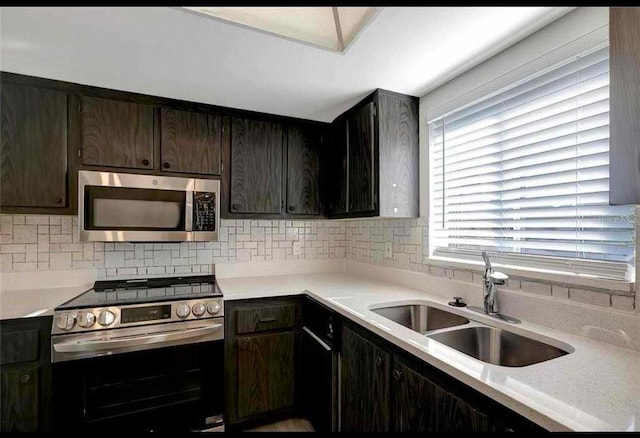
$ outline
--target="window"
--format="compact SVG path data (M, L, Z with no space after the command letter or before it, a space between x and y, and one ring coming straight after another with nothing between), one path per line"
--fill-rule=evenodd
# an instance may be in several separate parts
M429 123L431 201L431 248L433 255L461 259L479 260L481 250L487 250L499 263L572 272L611 278L632 280L634 249L634 209L630 206L608 206L609 148L609 71L608 46L582 55Z

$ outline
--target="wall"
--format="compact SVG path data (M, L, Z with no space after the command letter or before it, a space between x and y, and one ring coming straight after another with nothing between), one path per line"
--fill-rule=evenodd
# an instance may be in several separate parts
M221 220L219 240L215 242L149 243L125 243L79 242L77 216L19 215L0 215L0 272L80 270L95 269L97 278L133 277L137 276L210 273L212 264L255 261L344 258L346 251L345 222L339 221L230 220Z
M462 268L428 258L428 228L426 219L392 219L295 221L275 220L222 220L218 242L146 243L125 243L79 242L76 216L19 215L0 215L0 272L43 272L77 270L93 270L96 278L127 278L143 276L211 273L211 264L266 261L346 259L379 265L400 268L455 280L480 284L482 277L481 266L476 269ZM511 274L508 285L510 289L630 312L635 310L635 297L628 287L595 287L571 283L570 277L560 281ZM391 254L385 254L386 243L391 243Z
M586 7L579 7L552 23L443 85L421 97L420 104L420 168L421 172L420 189L420 211L422 216L428 216L428 171L429 167L428 156L428 135L427 122L436 117L531 75L545 66L553 64L608 38L608 27L609 9L605 7L598 8Z
M352 260L405 269L466 282L477 283L479 293L483 274L481 266L476 269L462 268L428 258L428 227L425 217L416 219L380 219L353 221L346 221L346 258ZM571 282L571 277L558 276L563 280L549 280L537 278L533 276L511 275L508 281L508 288L543 296L557 298L630 312L635 311L635 293L629 290L629 285L622 282L610 282L611 287L595 287ZM389 257L385 257L385 248L387 243L392 243L392 251Z
M479 282L482 274L480 270L462 269L428 259L428 230L426 218L429 214L429 144L427 122L432 119L526 77L546 66L551 65L608 39L609 8L590 8L580 7L475 67L460 75L422 97L420 101L420 213L424 218L402 222L376 221L358 225L350 224L347 229L347 258L355 260L425 272L437 276L444 276L463 281ZM603 287L599 287L570 284L571 278L567 276L566 280L558 277L546 279L511 276L509 287L517 290L633 312L635 305L634 285L610 283ZM393 259L383 258L384 242L393 237ZM636 264L636 273L640 272L640 266ZM422 234L422 244L418 238Z

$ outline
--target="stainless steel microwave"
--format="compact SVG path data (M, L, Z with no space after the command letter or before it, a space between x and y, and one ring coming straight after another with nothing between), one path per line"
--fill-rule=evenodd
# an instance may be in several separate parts
M219 226L220 182L215 180L90 171L79 171L78 197L79 225L79 237L81 241L126 241L130 242L191 241L208 241L217 240Z

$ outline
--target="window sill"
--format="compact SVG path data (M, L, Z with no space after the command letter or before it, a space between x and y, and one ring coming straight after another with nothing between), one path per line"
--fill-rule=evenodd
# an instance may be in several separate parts
M626 294L633 293L635 289L635 282L609 279L586 275L560 271L556 271L501 264L497 263L492 263L493 267L511 276L521 278L559 284L620 291ZM432 256L425 259L425 263L436 266L445 268L464 269L480 272L484 271L484 263L478 262L441 257Z

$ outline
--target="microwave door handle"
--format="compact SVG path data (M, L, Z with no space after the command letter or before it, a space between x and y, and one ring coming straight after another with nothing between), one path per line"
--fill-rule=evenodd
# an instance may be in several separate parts
M194 198L194 191L186 191L185 210L185 231L189 232L193 230L193 220Z
M54 350L60 353L94 352L104 350L110 350L150 344L155 344L187 339L193 339L212 334L222 328L222 324L215 324L213 325L192 329L146 335L130 336L111 339L104 339L78 342L74 341L68 341L59 343L53 345Z

